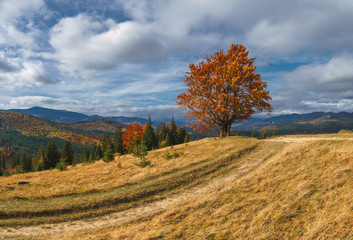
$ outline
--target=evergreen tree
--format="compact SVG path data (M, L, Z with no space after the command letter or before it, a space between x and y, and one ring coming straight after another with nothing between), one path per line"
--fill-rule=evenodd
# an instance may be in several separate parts
M251 135L251 137L256 138L256 134L254 130L253 131Z
M241 132L239 130L237 133L237 136L241 136Z
M166 125L163 123L162 123L158 125L157 128L157 132L158 144L159 144L166 139L168 132Z
M35 168L34 170L36 171L40 171L44 170L44 162L46 162L45 157L46 159L46 153L45 149L44 144L41 144L37 153L36 157Z
M103 158L103 153L101 144L98 144L96 147L96 152L95 150L94 158L95 160L99 160Z
M108 147L112 148L113 150L114 146L112 146L112 142L111 141L109 132L105 133L103 136L102 145L102 149L103 153L105 152Z
M103 161L108 162L109 162L113 160L114 160L113 150L111 146L112 145L107 145L107 147L104 153L103 160Z
M190 136L188 132L187 131L184 139L184 143L186 143L190 142Z
M60 157L60 153L58 152L56 144L54 138L52 141L48 143L46 150L46 156L44 160L44 165L45 169L55 168L56 165L59 161Z
M20 159L20 165L21 165L24 172L28 172L32 170L32 167L31 156L30 156L25 148L22 148L20 155L19 161Z
M96 160L95 155L97 150L97 146L95 145L94 145L90 155L89 157L89 161L94 162Z
M84 147L82 153L81 152L81 157L80 161L83 162L88 162L89 160L90 154L88 149L86 148L88 147Z
M277 136L277 131L278 130L274 129L272 135L273 137Z
M11 156L10 161L10 165L12 169L13 169L20 164L19 157L18 153L15 153Z
M5 154L4 151L1 155L1 162L0 169L5 170L7 167L7 159Z
M170 135L168 134L166 137L165 141L165 145L166 147L171 146L172 146L172 143L170 139Z
M178 128L177 134L178 138L176 139L178 139L177 144L179 144L184 143L186 134L187 133L184 127L179 127L181 128Z
M113 146L114 144L114 151L122 155L123 153L124 155L124 147L123 145L122 130L120 125L116 130L114 137Z
M170 139L171 145L173 145L177 144L177 140L178 136L177 131L177 127L174 120L174 119L173 115L171 121L169 128L168 134Z
M157 139L152 126L152 122L150 117L149 115L148 121L146 125L146 128L143 137L143 143L146 147L148 151L154 149L152 148L156 148L158 144L157 141Z
M71 143L69 141L65 141L65 144L62 152L62 156L64 159L66 163L66 164L71 165L73 163L74 155L73 148L72 150Z

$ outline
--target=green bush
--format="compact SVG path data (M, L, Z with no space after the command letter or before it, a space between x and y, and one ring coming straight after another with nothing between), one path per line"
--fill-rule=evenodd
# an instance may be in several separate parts
M64 158L59 159L61 160L56 164L56 169L60 170L58 171L63 171L67 169L67 163L66 163Z
M152 164L151 163L149 160L144 159L142 160L138 163L135 163L135 165L143 168Z
M180 154L176 152L173 153L167 152L164 156L165 159L168 160L173 159L171 158L176 158L180 156Z

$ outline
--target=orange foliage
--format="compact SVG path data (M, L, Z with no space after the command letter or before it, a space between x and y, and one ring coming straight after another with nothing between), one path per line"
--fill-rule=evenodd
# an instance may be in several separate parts
M123 133L123 144L125 148L128 152L131 152L133 149L135 141L140 141L141 143L143 139L143 135L145 127L140 125L136 123L132 123L128 125L126 129Z
M188 86L187 93L181 93L176 97L177 103L184 109L188 110L185 117L194 118L198 119L193 125L204 130L210 127L219 126L221 130L221 136L226 136L230 134L231 124L249 119L254 113L266 111L271 112L272 108L268 101L272 99L266 89L267 83L261 80L261 76L255 73L254 58L248 58L248 52L244 46L239 44L235 45L233 43L228 51L225 55L222 50L211 55L206 56L206 61L202 61L197 65L189 64L190 72L186 72L184 83Z

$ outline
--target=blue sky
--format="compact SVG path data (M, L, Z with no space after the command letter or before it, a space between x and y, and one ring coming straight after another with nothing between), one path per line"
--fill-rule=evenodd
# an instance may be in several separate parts
M353 2L349 0L296 0L292 1L272 0L141 0L74 0L0 0L0 109L23 108L37 106L111 116L121 115L145 117L151 114L152 118L169 117L173 114L178 118L184 116L175 104L175 96L185 90L184 75L190 63L195 63L205 56L221 49L227 50L232 43L241 43L247 47L252 57L256 57L257 72L268 82L275 114L302 113L317 111L352 111L353 101Z

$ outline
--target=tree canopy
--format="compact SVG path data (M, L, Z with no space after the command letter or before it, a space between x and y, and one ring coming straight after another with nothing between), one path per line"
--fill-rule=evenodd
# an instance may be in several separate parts
M256 68L254 65L255 58L248 58L249 53L243 45L239 44L232 44L227 53L222 50L216 52L212 55L207 55L204 61L199 62L197 65L193 64L189 65L190 71L185 74L185 82L188 88L186 93L179 94L176 98L176 102L182 108L187 110L186 117L198 119L193 125L204 130L210 127L218 126L221 130L220 135L222 137L230 135L230 130L233 123L239 122L250 119L252 114L266 111L272 113L272 108L269 102L271 99L267 90L267 82L261 80L261 76L255 73Z

